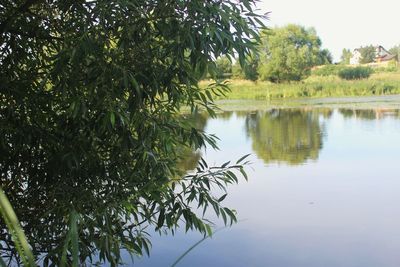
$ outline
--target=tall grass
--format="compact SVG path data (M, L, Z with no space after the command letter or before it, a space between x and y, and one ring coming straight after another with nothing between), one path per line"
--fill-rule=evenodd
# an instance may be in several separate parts
M327 76L311 76L305 80L300 82L277 84L261 81L254 82L245 80L231 80L230 83L231 92L228 92L225 97L214 97L218 100L223 99L248 99L265 100L293 98L315 97L313 98L328 97L357 96L368 96L381 95L400 94L400 72L387 72L383 73L373 73L369 79L359 80L343 80L338 77L333 75ZM206 87L209 81L202 81L200 85Z
M369 67L357 66L359 67L351 67L345 68L339 71L338 76L343 79L348 80L354 80L365 79L369 78L372 73L373 73L373 69Z

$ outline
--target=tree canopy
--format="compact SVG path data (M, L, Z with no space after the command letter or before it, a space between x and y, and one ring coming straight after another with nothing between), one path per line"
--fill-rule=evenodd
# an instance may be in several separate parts
M359 48L359 49L361 56L360 63L363 64L374 62L374 61L376 57L376 50L374 46L372 45L368 45L370 46L367 46Z
M396 56L396 60L399 61L400 59L400 45L396 45L389 49L389 51L391 54Z
M269 80L273 82L292 81L297 81L307 77L310 73L311 67L321 64L325 64L331 62L331 57L327 50L321 50L321 40L317 35L315 29L311 28L307 29L305 27L291 24L285 27L277 28L270 30L266 30L261 33L260 61L258 70L259 76L262 80Z
M240 63L241 62L236 62L232 67L232 74L234 78L244 79L248 80L255 81L258 79L258 70L259 60L258 53L252 53L247 59L247 64L246 64L242 67Z
M352 52L348 49L344 48L342 51L341 60L341 64L346 64L344 65L350 64L350 60L352 56Z
M320 66L321 65L325 65L332 64L333 62L333 57L331 53L328 49L323 49L319 52L317 60L316 65Z
M214 168L201 161L196 172L180 177L181 172L176 164L182 157L183 148L195 150L208 145L215 146L215 139L190 123L180 113L181 106L189 106L193 115L202 108L213 114L212 93L221 93L226 86L216 83L203 90L198 89L197 81L208 72L215 76L215 58L223 55L238 56L242 66L258 38L257 29L261 24L260 17L253 12L255 1L229 1L171 0L77 1L37 0L11 1L5 0L0 6L0 183L15 209L35 256L44 255L43 265L57 265L61 259L67 259L68 265L94 261L93 254L101 261L116 265L120 262L120 248L137 255L149 251L149 240L144 229L150 226L160 231L172 232L181 224L204 233L210 232L210 225L192 209L195 205L204 210L210 207L227 222L235 220L234 212L220 204L225 197L215 196L209 191L212 184L224 188L227 184L237 181L235 171L243 171L241 165L226 165ZM0 235L2 257L13 256L15 244L3 223Z
M217 78L228 78L232 76L232 63L230 59L224 56L219 58L218 58L215 63L216 63L216 74Z

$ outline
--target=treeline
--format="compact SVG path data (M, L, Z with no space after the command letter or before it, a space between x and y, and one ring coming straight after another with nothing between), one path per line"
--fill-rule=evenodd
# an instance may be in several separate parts
M217 78L235 78L253 80L260 80L269 81L277 83L288 81L298 81L308 77L311 73L312 67L320 65L332 64L332 55L328 50L321 47L322 43L314 28L306 28L302 26L292 24L287 26L264 30L260 34L260 43L258 47L258 51L250 55L247 59L246 64L242 65L237 61L235 62L225 57L221 57L216 60Z
M337 75L344 79L354 78L355 79L368 78L373 71L393 71L397 70L396 62L389 63L387 67L378 69L362 68L353 69L345 66L349 64L352 53L350 49L343 49L341 57L341 61L337 64L333 64L332 54L326 49L321 48L322 43L314 28L308 28L298 25L291 24L284 27L279 27L263 30L260 34L260 39L257 52L252 53L247 59L246 64L242 65L236 60L225 57L216 58L216 79L228 79L226 78L238 79L268 81L277 83L302 80L313 74L320 76ZM360 64L364 64L375 61L376 51L373 45L358 48L361 54ZM398 58L400 50L400 44L387 50Z
M371 73L394 72L398 70L397 61L391 61L384 67L376 67L372 68L368 66L347 66L347 64L332 64L326 65L316 68L312 70L312 75L317 76L339 76L340 78L349 80L352 79L361 79L370 77Z

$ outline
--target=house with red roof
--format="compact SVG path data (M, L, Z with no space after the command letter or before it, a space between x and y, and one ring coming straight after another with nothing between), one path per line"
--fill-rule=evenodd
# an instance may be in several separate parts
M392 60L396 58L396 56L392 54L384 48L381 46L376 46L375 49L376 49L376 53L375 62L377 62L378 63Z
M380 45L374 47L375 49L375 57L374 62L377 63L387 62L392 60L396 59L396 56L392 54L382 46ZM360 48L356 48L353 52L350 60L350 64L355 65L361 64L360 63L362 56L360 50Z

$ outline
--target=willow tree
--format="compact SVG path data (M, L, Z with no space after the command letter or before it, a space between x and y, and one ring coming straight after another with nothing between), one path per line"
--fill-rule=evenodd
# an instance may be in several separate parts
M182 106L189 106L192 113L202 108L212 113L212 93L220 93L226 88L217 83L201 91L197 85L198 79L208 73L215 74L214 59L222 55L239 56L242 64L254 46L261 18L253 12L255 1L146 0L92 1L30 0L16 1L5 0L0 3L0 173L1 185L14 207L35 255L46 255L42 264L57 264L62 258L73 263L92 261L94 253L102 261L117 265L120 261L120 248L139 254L149 249L149 241L143 229L151 225L159 231L173 232L179 224L203 232L210 232L210 227L202 217L193 211L194 201L202 210L210 207L227 221L235 219L235 214L221 204L224 197L211 195L210 188L213 183L223 188L237 179L234 172L243 170L237 165L212 168L201 162L196 173L177 179L178 169L176 165L183 147L198 149L208 144L215 147L215 140L183 119L179 112ZM14 243L4 226L0 234L3 257L13 255Z

